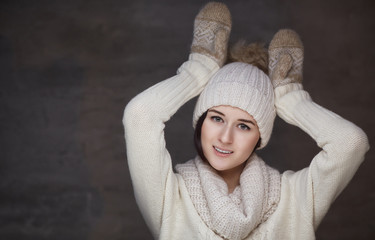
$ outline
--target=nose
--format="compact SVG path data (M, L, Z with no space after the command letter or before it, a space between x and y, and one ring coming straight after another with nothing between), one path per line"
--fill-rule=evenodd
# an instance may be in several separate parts
M232 131L231 127L227 126L223 128L219 137L219 139L222 143L229 144L233 142L233 129Z

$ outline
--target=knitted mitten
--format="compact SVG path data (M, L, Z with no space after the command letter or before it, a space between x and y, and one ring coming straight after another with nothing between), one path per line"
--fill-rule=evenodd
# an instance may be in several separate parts
M302 83L302 79L303 63L304 52L303 45L298 35L295 31L288 29L284 29L277 32L274 36L270 44L269 49L269 74L273 84L274 88L285 85L289 83Z
M191 53L199 53L207 56L214 60L221 67L225 62L227 57L227 53L229 36L231 29L231 16L229 10L225 4L221 3L214 2L210 2L203 7L198 14L195 19L194 26L194 33L193 42L191 48Z

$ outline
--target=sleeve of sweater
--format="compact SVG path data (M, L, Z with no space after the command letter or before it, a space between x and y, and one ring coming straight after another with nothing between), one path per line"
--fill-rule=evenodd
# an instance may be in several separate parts
M189 60L182 65L178 70L176 75L153 86L141 93L131 100L125 108L123 122L125 130L125 134L127 154L127 158L136 200L143 216L147 224L155 236L158 236L163 219L166 218L169 213L168 209L177 201L179 197L177 180L173 170L171 158L167 150L164 135L164 123L186 102L200 93L211 77L220 68L212 59L200 54L194 53L189 55Z
M306 220L314 223L314 229L316 229L328 210L331 204L346 186L353 176L364 159L365 154L369 148L369 144L366 134L357 126L334 113L314 103L307 92L303 90L301 84L294 83L275 88L275 104L279 116L287 122L300 128L308 134L316 141L318 146L322 149L312 160L309 167L295 173L290 171L285 174L290 175L290 183L298 202Z

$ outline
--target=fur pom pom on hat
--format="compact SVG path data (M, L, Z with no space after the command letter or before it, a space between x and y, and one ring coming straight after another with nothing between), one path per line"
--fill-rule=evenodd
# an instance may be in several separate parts
M195 127L198 120L205 111L216 106L225 105L239 108L249 113L256 121L259 128L261 140L261 144L259 148L265 147L270 138L276 113L274 105L274 93L272 84L268 76L262 71L253 65L241 62L235 62L226 65L219 70L213 77L200 95L196 104L193 116L193 126Z

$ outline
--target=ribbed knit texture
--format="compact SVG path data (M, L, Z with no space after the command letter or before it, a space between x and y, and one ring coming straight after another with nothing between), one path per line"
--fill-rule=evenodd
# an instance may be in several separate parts
M277 32L274 36L270 44L269 49L269 72L272 84L276 87L290 83L302 83L303 68L304 48L299 36L295 31L288 29L284 29Z
M269 141L272 131L274 121L276 114L274 106L274 96L273 87L267 75L257 68L249 64L239 62L235 62L226 65L219 70L212 78L201 94L196 104L193 116L193 126L195 126L200 116L210 108L215 106L224 105L228 105L233 107L237 107L249 113L256 121L259 128L261 140L261 144L260 148L263 148Z
M227 47L232 24L231 20L231 16L229 11L225 4L216 2L211 2L206 4L198 14L195 19L194 26L194 33L193 40L191 48L191 53L199 53L207 56L211 58L221 66L226 62L228 48Z
M267 219L276 210L280 197L280 173L276 170L268 166L254 153L249 159L240 177L240 185L230 194L228 194L228 188L225 182L210 165L198 158L176 166L176 170L181 174L184 180L192 201L199 214L206 225L219 235L226 239L236 240L243 239L250 234L250 232Z

